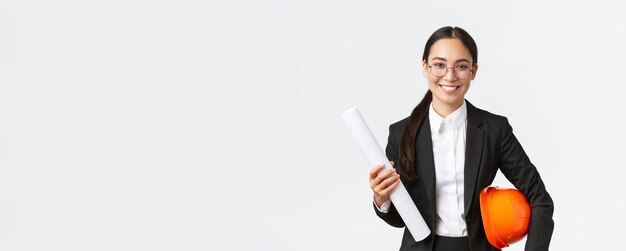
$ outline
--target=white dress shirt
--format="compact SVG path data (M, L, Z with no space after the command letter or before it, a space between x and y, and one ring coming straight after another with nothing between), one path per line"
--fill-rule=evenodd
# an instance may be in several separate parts
M462 106L444 118L438 115L434 110L431 103L429 110L429 116L435 168L436 182L436 212L437 210L436 234L442 236L456 237L467 236L467 229L464 211L464 173L467 115L467 107L464 100ZM383 213L388 213L391 201L387 199L378 210Z

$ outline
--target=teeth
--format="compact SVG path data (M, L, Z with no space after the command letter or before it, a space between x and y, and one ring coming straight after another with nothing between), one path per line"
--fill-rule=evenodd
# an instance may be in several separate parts
M454 90L458 88L458 86L445 86L441 85L441 86L444 90L448 90L449 91Z

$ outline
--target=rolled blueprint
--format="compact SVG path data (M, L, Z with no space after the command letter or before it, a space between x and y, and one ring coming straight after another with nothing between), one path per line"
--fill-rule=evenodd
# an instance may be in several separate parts
M382 171L393 168L358 109L354 107L347 110L342 116L345 123L351 132L361 149L370 165L370 168L380 163L385 163L385 167ZM424 220L401 181L400 184L390 193L390 199L416 242L424 239L430 234L430 230Z

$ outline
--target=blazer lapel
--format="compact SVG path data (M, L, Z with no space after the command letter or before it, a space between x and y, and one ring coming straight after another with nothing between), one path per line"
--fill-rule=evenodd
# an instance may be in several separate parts
M477 178L483 149L484 136L484 132L479 128L482 123L482 120L479 115L477 108L466 101L467 105L467 120L466 143L466 149L464 173L464 203L465 215L467 215L472 202L472 199L475 191Z
M435 195L436 191L435 170L432 141L429 118L428 114L427 114L418 133L416 141L416 152L417 160L419 164L419 168L418 172L421 172L424 186L428 198L430 202L430 209L434 217L436 214L436 200Z
M464 172L464 205L465 215L468 215L475 189L483 149L484 137L484 133L480 127L482 120L476 107L467 101L467 120L466 143L466 154ZM422 177L425 191L430 203L430 210L436 216L436 183L434 159L429 117L427 114L420 128L416 141L416 154L419 165L418 172L420 172Z

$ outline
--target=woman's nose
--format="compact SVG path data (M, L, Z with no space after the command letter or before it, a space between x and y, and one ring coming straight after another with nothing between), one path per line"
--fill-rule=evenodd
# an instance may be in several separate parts
M454 71L454 68L448 68L444 76L444 79L448 81L452 81L457 79L457 77Z

